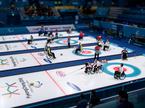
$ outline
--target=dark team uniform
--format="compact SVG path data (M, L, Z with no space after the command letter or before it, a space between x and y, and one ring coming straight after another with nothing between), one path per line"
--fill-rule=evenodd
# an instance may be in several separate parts
M33 40L33 36L31 35L29 40L28 38L28 44L32 44Z
M70 37L69 35L67 39L68 47L68 48L72 47L70 45Z
M128 56L128 52L125 48L123 51L122 49L122 59L125 60L126 60Z

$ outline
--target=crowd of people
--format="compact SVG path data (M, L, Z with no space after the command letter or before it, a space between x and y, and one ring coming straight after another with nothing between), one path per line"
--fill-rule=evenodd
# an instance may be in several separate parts
M53 12L51 8L47 6L45 6L45 5L40 3L39 0L30 0L30 1L28 6L24 8L25 12L26 15L31 16L53 16Z

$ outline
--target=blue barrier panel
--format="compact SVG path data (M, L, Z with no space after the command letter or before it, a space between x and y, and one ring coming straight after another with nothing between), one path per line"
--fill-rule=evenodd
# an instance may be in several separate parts
M30 32L25 28L27 27L10 27L8 28L0 28L0 35L7 35L20 34L26 34Z
M107 16L109 12L109 8L105 7L98 7L96 10L96 16L99 16L104 17L102 16L106 17L107 17Z
M145 28L141 28L128 25L119 24L119 23L108 22L95 20L93 21L93 25L98 27L106 29L110 29L117 30L117 25L121 25L122 27L123 32L125 37L129 37L133 34L140 36L145 37Z
M145 29L143 28L134 27L126 25L124 25L123 28L124 36L129 37L133 34L134 34L145 37Z
M116 31L117 27L117 24L115 23L106 22L102 21L94 20L93 23L94 26L106 29L115 29Z
M93 25L97 27L100 27L100 21L96 20L93 20Z

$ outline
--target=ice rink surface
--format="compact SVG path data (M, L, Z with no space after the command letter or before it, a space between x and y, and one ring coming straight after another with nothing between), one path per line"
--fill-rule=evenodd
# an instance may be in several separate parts
M84 64L80 65L58 68L51 70L46 70L38 72L27 73L18 75L3 77L0 78L0 108L8 108L20 106L28 104L56 98L85 91L104 87L111 86L125 82L136 80L145 77L145 55L137 56L128 58L128 60L122 61L121 59L111 60L107 63L103 64L103 68L102 72L91 74L86 74L84 71ZM0 72L4 72L7 70L18 69L22 69L28 67L32 68L35 66L50 65L48 64L63 63L73 61L88 59L94 58L94 50L95 46L87 46L83 47L83 51L78 54L74 54L76 47L69 48L59 49L59 47L63 46L67 46L67 40L65 37L69 35L65 32L59 32L60 36L65 38L60 38L55 40L50 46L58 48L57 50L51 50L56 54L56 59L50 59L44 51L39 52L35 52L23 53L23 51L19 54L9 55L4 55L0 56ZM44 40L40 40L34 41L32 45L28 45L27 42L8 43L4 43L0 44L0 52L6 52L17 51L33 49L38 48L44 48L46 41L46 37L40 36L33 34L36 38L44 38ZM104 57L112 55L119 55L124 48L123 48L116 44L111 43L109 51L105 51L101 50L100 57ZM126 77L124 80L117 80L113 78L114 72L114 68L118 67L122 62L124 65ZM24 40L28 39L30 35L26 35L0 36L0 41L7 41ZM96 39L92 37L87 36L81 41L83 45L84 44L96 43ZM77 36L72 38L72 45L77 45L79 41ZM79 35L79 33L74 31L70 36ZM129 54L135 50L127 48Z

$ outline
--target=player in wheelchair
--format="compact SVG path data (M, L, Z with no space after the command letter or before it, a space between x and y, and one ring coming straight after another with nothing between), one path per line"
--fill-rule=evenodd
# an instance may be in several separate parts
M51 58L55 59L56 57L54 53L54 52L51 51L51 47L49 45L48 47L44 49L46 50L48 56Z
M31 34L30 39L27 40L28 45L29 44L32 44L33 40L33 36Z
M100 61L96 60L96 61L93 62L95 63L88 63L90 62L85 63L85 71L84 72L88 74L91 73L92 74L102 72L103 67L103 63L107 63L107 61L105 60Z
M123 64L121 62L120 68L119 66L118 70L116 70L114 74L114 78L117 79L124 80L126 76L126 75L123 69Z
M102 66L103 66L101 61L94 61L93 67L93 71L94 73L98 73L102 71Z
M78 50L80 53L83 49L83 47L80 41L76 49L75 50L75 54L78 54Z
M91 73L93 68L91 63L87 62L86 64L85 62L85 71L84 72L88 74Z
M106 41L103 48L104 51L108 51L110 47L110 43L109 40L106 40Z

